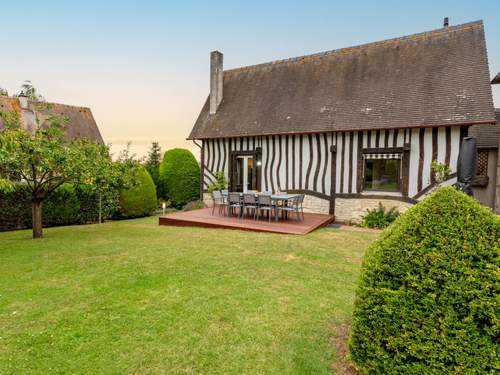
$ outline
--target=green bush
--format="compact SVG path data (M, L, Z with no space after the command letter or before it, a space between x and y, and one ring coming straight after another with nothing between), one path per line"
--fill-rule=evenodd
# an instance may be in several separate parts
M147 216L151 214L157 207L156 189L153 180L145 168L141 166L137 170L133 186L120 192L120 203L117 215L120 218L127 218Z
M52 226L90 223L94 223L98 221L99 209L99 198L98 194L85 185L79 186L76 188L69 184L64 184L53 192L44 202L42 206L42 212L43 226L48 227ZM25 184L16 184L13 190L8 192L0 192L0 231L17 229L30 228L32 224L31 203L31 198L30 193ZM110 218L117 208L118 204L118 192L114 191L108 191L102 194L102 215L103 219Z
M160 166L160 183L164 197L169 200L173 207L180 208L188 202L199 199L200 195L200 166L191 152L185 149L176 148L170 150L165 153L163 160Z
M499 217L473 199L451 187L441 188L403 214L369 249L364 260L355 301L350 346L351 357L363 373L378 374L482 374L498 372L500 360L498 348L499 326L499 276L500 222Z
M219 190L219 191L227 189L228 185L224 172L225 171L217 171L214 176L216 180L215 182L209 184L208 187L208 192L211 193L214 191Z
M49 223L52 225L64 225L78 221L80 209L80 203L74 187L70 184L62 184L52 196L43 203L42 210L43 210L42 219L45 226Z
M379 202L378 208L371 209L367 209L367 214L362 217L362 222L361 226L371 228L376 228L381 229L385 228L391 224L399 216L399 212L394 207L387 211L385 209L383 205Z

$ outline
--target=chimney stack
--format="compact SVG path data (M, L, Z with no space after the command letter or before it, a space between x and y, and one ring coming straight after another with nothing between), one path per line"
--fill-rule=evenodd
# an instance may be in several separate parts
M448 27L449 25L449 18L447 17L445 17L443 23L443 27Z
M215 114L222 100L223 96L223 54L218 51L212 51L210 57L210 114Z

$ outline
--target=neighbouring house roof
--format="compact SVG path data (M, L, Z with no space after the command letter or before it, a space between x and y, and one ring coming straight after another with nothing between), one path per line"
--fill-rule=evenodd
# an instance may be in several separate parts
M500 84L500 71L493 79L491 82L491 84Z
M476 137L477 145L478 148L498 148L500 141L500 109L495 109L496 119L496 125L475 125L470 127L468 134L472 136Z
M196 139L240 136L379 129L483 123L495 123L483 25L482 20L418 34L306 56L224 71L223 98L216 114L209 115L209 98L205 103L188 139Z
M26 129L32 130L39 126L43 126L51 115L57 115L68 120L65 126L65 132L67 137L72 139L77 138L83 138L95 141L100 143L104 143L103 139L90 109L85 107L79 107L55 103L27 101L27 106L22 108L19 98L11 97L0 97L0 111L15 111L19 113L22 126ZM0 118L0 130L4 125Z

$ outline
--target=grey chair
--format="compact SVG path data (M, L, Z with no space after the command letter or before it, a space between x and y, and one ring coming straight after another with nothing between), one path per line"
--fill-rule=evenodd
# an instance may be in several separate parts
M238 192L229 192L228 197L228 210L229 214L234 214L235 209L238 208L239 212L240 217L242 213L242 209L243 205L241 204L240 195Z
M259 218L262 211L268 213L268 218L269 222L271 221L271 217L274 209L273 203L270 195L262 194L258 196L258 207L257 218Z
M303 219L304 221L304 214L303 203L305 196L304 194L300 194L298 197L297 203L297 207L296 207L298 215L300 213L302 221Z
M219 210L219 214L224 213L225 215L225 211L227 206L227 201L220 191L217 190L212 192L213 206L212 210L212 214L213 216L216 206L218 206Z
M294 213L298 219L299 215L298 202L299 202L300 196L298 195L293 198L282 205L278 205L278 209L281 214L282 218L288 217L288 213L291 219L292 218Z
M247 215L249 210L251 210L253 214L253 218L255 219L257 214L257 209L258 207L257 200L254 193L246 193L244 194L243 195L243 215L245 216Z

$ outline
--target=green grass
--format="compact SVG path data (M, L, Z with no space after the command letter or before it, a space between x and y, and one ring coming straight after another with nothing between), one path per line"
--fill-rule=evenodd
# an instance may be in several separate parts
M368 244L376 238L377 234L323 229L306 236L290 236L214 229L159 227L155 217L96 225L76 226L46 229L44 240L30 240L31 231L0 233L0 373L108 373L229 374L316 374L331 373L335 347L330 343L336 326L349 321L361 258Z

